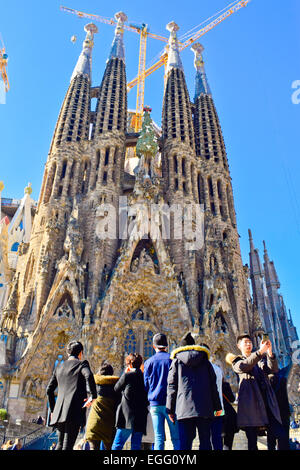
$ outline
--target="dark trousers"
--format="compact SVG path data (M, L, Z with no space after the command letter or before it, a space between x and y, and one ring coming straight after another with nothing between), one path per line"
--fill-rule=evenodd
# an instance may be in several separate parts
M257 435L258 437L257 431L257 427L248 427L244 429L247 437L248 443L248 450L258 450L257 443Z
M80 424L70 422L67 422L63 423L59 423L55 426L57 430L58 434L58 442L56 447L55 450L73 450L80 428Z
M223 416L219 416L214 418L211 427L211 439L213 450L223 450L223 441L222 437L223 421Z
M282 425L282 427L278 429L275 428L275 433L274 431L274 427L269 428L267 432L267 438L268 450L276 450L276 443L277 445L277 449L280 450L290 450L289 437L289 425Z
M199 450L211 450L211 443L210 438L212 419L197 417L193 418L189 418L181 420L178 420L179 431L180 445L180 450L191 450L192 448L193 441L196 436L196 431L198 431L198 435L200 443Z
M226 433L224 436L223 442L224 446L223 450L232 450L233 443L234 439L234 433Z

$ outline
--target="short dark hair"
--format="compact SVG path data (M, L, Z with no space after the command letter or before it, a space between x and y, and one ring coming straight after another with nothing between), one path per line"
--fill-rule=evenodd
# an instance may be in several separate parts
M67 346L67 353L69 356L73 356L77 358L79 355L83 350L83 346L81 342L77 341L71 341Z
M168 347L168 343L166 335L162 333L158 333L154 335L153 340L153 345L158 348L160 349L164 349Z
M246 338L250 339L251 343L252 341L252 339L249 334L242 334L238 336L237 339L237 345L238 345L240 341L244 338Z
M101 366L98 372L98 375L104 375L106 376L113 375L114 371L112 366L109 364L105 362L101 365Z
M141 355L135 353L131 353L126 357L125 361L126 365L130 365L134 368L135 368L139 369L143 362L143 359Z

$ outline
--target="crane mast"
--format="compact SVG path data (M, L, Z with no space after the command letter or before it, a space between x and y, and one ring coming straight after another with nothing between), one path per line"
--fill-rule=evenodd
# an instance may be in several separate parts
M162 36L150 32L146 24L138 25L125 23L123 27L127 30L140 34L139 57L138 74L136 78L127 83L127 90L128 92L137 85L136 109L134 121L133 123L135 131L137 132L141 129L144 106L145 83L145 79L154 72L159 69L162 65L166 65L168 58L167 50L165 50L158 61L146 70L146 60L147 38L149 37L168 43L168 39ZM200 29L184 42L179 44L180 51L183 50L209 31L222 22L234 13L241 9L242 7L246 7L250 0L241 0L232 5L224 12L214 20L204 27ZM60 9L65 12L74 14L81 18L86 18L111 25L116 25L117 23L114 19L102 17L98 15L85 13L80 11L61 6Z

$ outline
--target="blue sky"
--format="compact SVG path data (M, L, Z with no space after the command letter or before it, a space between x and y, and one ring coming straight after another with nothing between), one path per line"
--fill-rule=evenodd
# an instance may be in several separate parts
M291 311L300 334L300 287L299 278L300 256L300 188L299 128L300 106L292 103L292 83L300 79L300 0L253 0L246 6L199 39L205 48L204 55L208 77L223 131L231 172L243 262L248 263L248 227L252 230L255 245L263 256L263 240L266 241L270 259L274 260L286 306ZM85 35L83 28L88 21L60 11L60 5L112 18L114 13L123 10L131 22L147 23L153 33L168 36L165 25L173 19L180 26L179 37L228 5L231 0L187 0L183 2L167 0L154 0L142 2L136 0L101 2L93 0L26 0L12 0L1 4L0 28L9 58L8 73L11 87L4 105L0 105L0 180L4 181L3 197L21 198L28 182L32 183L34 200L38 198L45 163L58 114ZM115 28L98 22L99 32L96 36L93 58L93 86L100 84ZM152 106L152 118L160 125L163 91L163 68L146 79L145 104ZM129 81L137 74L139 35L125 31L127 77ZM194 93L193 54L188 48L181 54L191 99ZM147 63L163 50L163 43L149 38L147 52ZM128 96L129 107L134 108L136 97L134 88ZM74 33L78 38L75 45L69 40Z

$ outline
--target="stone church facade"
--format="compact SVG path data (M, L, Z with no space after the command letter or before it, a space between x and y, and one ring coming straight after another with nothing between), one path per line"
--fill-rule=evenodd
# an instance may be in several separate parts
M65 347L70 340L79 339L84 345L84 353L95 373L104 358L112 363L119 373L122 369L127 352L138 351L145 359L152 354L152 336L161 331L168 336L171 350L187 331L192 331L197 342L203 341L210 346L214 360L220 361L235 390L237 386L236 378L225 360L226 352L236 352L235 338L241 332L250 332L257 346L266 326L262 319L259 302L253 300L250 291L248 267L242 262L229 166L220 124L204 68L201 44L194 44L196 76L194 101L190 100L180 56L176 33L178 26L172 21L167 27L170 33L168 60L162 109L162 125L161 132L152 122L149 108L145 108L143 126L139 135L129 131L128 124L125 56L122 25L127 15L117 13L118 23L101 85L91 86L91 58L96 25L90 24L85 27L86 37L58 118L46 164L38 203L29 240L20 243L17 262L7 301L1 315L1 382L0 399L12 416L28 420L47 412L45 389L56 363L65 359ZM139 159L133 173L127 172L129 154ZM192 227L187 235L183 229L187 219ZM97 98L96 110L91 112L91 98ZM169 222L169 230L162 230Z

